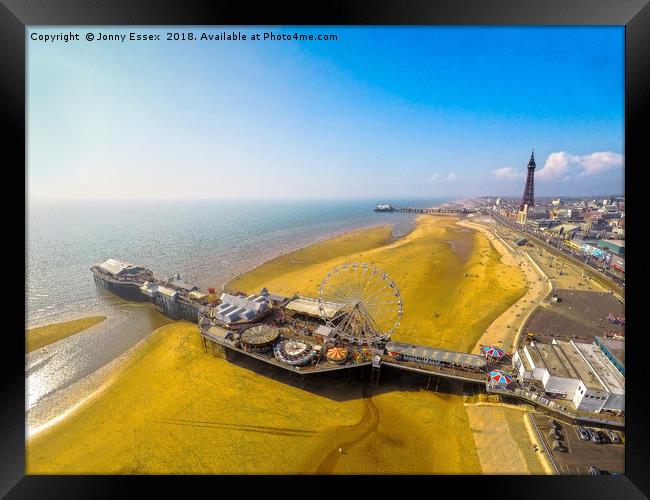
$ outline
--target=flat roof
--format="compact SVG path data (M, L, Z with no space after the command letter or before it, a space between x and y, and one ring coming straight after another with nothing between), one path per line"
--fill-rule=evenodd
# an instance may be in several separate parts
M602 242L612 244L622 248L626 247L625 246L625 240L602 240Z
M526 352L529 354L536 368L545 368L545 364L540 354L536 348L537 343L532 343L525 347Z
M519 357L526 371L532 371L532 368L527 357L524 352L523 349L520 348L518 349Z
M573 378L571 374L560 357L558 355L553 345L536 343L535 348L543 360L546 367L552 376L567 378Z
M108 259L100 264L99 267L115 275L119 274L121 272L126 269L144 269L139 266L136 266L132 264L114 259Z
M594 338L604 345L607 350L624 366L625 364L625 340L611 339L604 337L598 336Z
M220 338L225 338L229 332L228 330L212 325L207 329L206 333L210 336Z
M284 306L287 309L300 313L315 317L321 317L319 307L318 300L312 298L300 296L292 300ZM330 318L336 315L343 305L331 302L324 302L324 306L325 314Z
M427 358L436 361L474 367L481 368L486 366L486 360L481 356L463 353L440 350L424 346L413 345L396 342L388 342L385 347L389 351L413 357Z
M587 359L585 365L589 366L589 371L597 381L601 387L594 387L594 389L606 390L613 393L620 394L624 394L624 379L618 371L606 358L600 349L595 344L573 343L574 348ZM587 381L583 379L583 382L588 386Z
M574 368L576 374L575 378L579 378L588 389L602 391L607 389L601 382L596 375L589 364L581 355L577 346L582 345L590 345L588 344L575 344L569 341L556 341L558 347L564 354Z

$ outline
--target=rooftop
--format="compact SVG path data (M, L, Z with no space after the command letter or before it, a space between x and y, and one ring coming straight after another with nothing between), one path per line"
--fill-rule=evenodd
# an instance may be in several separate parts
M590 365L583 359L577 346L587 346L590 344L576 344L571 341L555 341L557 342L556 346L562 351L573 367L576 374L574 378L580 379L588 389L601 391L606 389L592 369Z
M117 275L121 273L126 270L140 270L145 268L125 262L120 261L113 259L108 259L98 266L108 272L112 274Z
M425 358L446 363L450 363L478 368L486 367L486 360L481 356L469 354L446 351L423 346L410 345L397 342L388 342L385 347L390 352L394 352L408 356Z
M623 340L611 339L597 335L596 339L624 366L625 362L625 341Z
M317 299L299 296L287 303L284 307L289 310L315 317L320 317L319 304ZM342 306L341 304L329 302L324 302L324 310L328 318L333 318Z
M573 378L572 374L569 371L562 360L558 355L553 345L547 344L535 343L534 348L543 360L544 364L552 376L567 378Z
M593 387L594 389L607 390L610 392L618 394L624 394L624 378L606 358L600 349L595 344L573 343L577 351L587 360L589 368L589 372L597 379L597 383L594 382L594 386L598 385L601 387ZM588 381L583 378L585 385L589 387Z

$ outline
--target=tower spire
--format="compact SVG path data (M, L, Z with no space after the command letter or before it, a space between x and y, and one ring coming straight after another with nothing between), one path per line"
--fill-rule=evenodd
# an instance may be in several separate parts
M531 156L527 167L528 171L526 183L520 209L522 211L527 204L530 209L534 206L534 171L536 166L534 158L534 148L531 153Z

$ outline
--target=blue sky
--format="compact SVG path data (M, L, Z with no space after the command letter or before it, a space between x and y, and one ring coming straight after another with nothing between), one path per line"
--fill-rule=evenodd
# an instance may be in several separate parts
M523 192L525 168L533 146L537 163L537 195L573 195L623 192L624 136L624 32L622 27L514 28L510 27L270 28L40 28L30 28L29 34L80 33L80 42L28 42L28 185L31 198L165 199L169 198L349 198L519 195ZM211 32L337 34L337 41L165 41L165 32ZM161 42L85 41L86 32L121 34L132 32L163 34Z

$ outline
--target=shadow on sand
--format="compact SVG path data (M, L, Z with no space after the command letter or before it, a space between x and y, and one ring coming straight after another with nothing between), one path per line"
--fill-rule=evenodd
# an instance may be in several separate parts
M368 366L353 367L345 370L307 374L295 373L230 350L228 357L228 362L259 375L337 402L364 399L364 395L362 391L366 385L373 396L393 391L409 391L416 392L427 389L438 393L461 396L472 396L485 391L481 384L468 383L437 376L405 371L385 364L381 367L379 383L370 383L372 367Z

